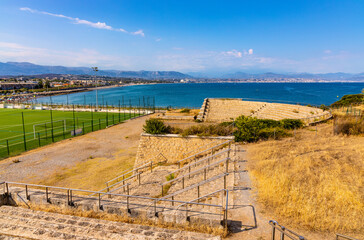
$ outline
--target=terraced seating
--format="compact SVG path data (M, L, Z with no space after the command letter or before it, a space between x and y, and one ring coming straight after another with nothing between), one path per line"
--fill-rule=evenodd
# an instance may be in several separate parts
M314 122L325 120L331 117L331 113L317 108L298 105L277 103L246 101L242 101L242 99L205 99L204 103L199 115L200 119L207 122L219 122L230 121L242 115L256 117L262 119L271 119L275 120L290 119L302 119L307 124Z
M207 113L205 119L206 121L211 122L219 122L230 121L241 115L249 115L256 111L265 104L262 102L255 102L243 101L240 99L209 99L207 103L206 109Z
M93 239L182 239L220 239L220 237L199 233L183 231L147 226L117 222L81 217L60 214L47 212L36 211L19 207L1 206L0 209L0 239L76 239L82 240ZM2 238L1 234L7 234Z
M285 104L275 103L267 103L264 108L261 109L252 115L252 116L263 119L271 119L275 120L290 119L302 119L311 117L319 115L323 113L323 110L316 108L298 105Z

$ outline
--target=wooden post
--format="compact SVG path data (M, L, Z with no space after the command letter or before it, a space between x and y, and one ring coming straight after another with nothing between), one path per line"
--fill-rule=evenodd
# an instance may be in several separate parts
M197 189L198 203L199 203L200 199L199 201L200 195L200 187L198 184Z

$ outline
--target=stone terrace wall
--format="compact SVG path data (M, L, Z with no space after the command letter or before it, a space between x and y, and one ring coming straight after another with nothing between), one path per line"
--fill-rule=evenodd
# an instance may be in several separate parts
M189 155L205 150L215 145L234 139L233 137L205 137L191 136L183 137L179 135L175 134L161 135L154 135L143 133L140 140L138 149L137 154L135 166L136 166L149 161L149 159L161 153L167 158L169 163L174 163L188 156L185 154L191 152ZM206 145L206 146L201 148L200 147Z

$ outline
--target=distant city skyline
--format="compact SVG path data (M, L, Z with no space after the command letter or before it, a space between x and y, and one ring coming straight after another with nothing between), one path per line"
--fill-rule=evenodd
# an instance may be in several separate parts
M142 1L138 0L120 1L110 1L92 0L88 1L72 0L55 1L37 0L32 1L20 0L3 0L0 9L0 62L30 62L42 65L61 65L71 67L98 66L103 69L112 69L130 71L146 70L177 71L185 73L201 73L214 74L240 72L254 73L261 72L300 72L319 73L340 72L357 73L364 72L364 1L346 0L271 1L267 0L249 1Z

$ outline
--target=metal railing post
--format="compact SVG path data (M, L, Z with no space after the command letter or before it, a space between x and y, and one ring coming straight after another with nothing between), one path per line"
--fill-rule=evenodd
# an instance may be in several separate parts
M184 177L182 179L182 188L184 189L185 188L185 184Z
M283 226L281 226L282 231L281 234L280 240L284 240L285 236L285 227Z
M6 195L10 196L9 195L9 188L8 183L5 183L6 191Z
M161 184L161 195L163 198L163 184Z
M48 187L46 187L46 202L49 202L48 193Z
M70 198L69 193L70 189L67 189L67 204L70 205Z
M72 190L71 189L69 190L70 194L70 205L73 205L73 199L72 194Z
M224 189L226 189L227 185L226 179L226 175L224 175Z
M98 204L99 210L102 210L101 199L101 193L98 193Z
M127 185L127 209L128 213L130 208L129 207L129 185Z
M26 199L29 200L28 187L29 186L25 185L26 195Z
M174 206L174 196L172 196L172 206Z
M188 217L189 219L188 214L188 204L184 205L186 206L186 221L188 221Z
M150 167L151 173L152 171L153 167L152 169L153 165L153 161L151 161Z
M275 222L272 222L272 223L274 226L272 226L272 240L275 240L275 226Z
M200 192L200 187L198 184L197 189L197 194L198 202L199 204Z
M154 215L156 218L157 214L156 201L154 201Z

